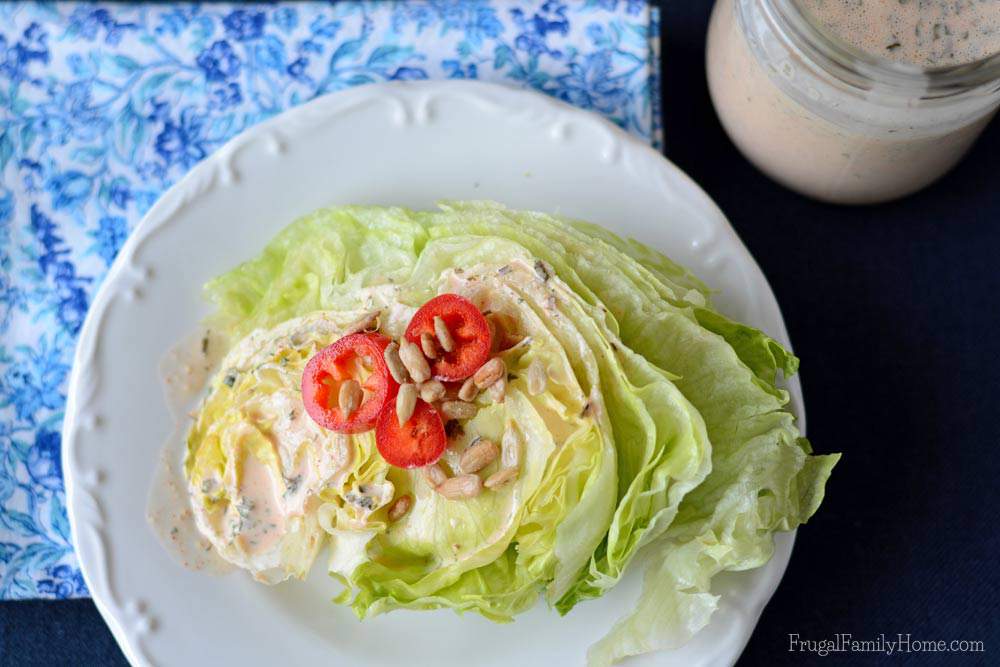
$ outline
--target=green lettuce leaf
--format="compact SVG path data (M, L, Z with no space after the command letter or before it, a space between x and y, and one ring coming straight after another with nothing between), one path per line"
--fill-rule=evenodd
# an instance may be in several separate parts
M710 446L701 417L671 381L671 376L628 349L616 334L617 328L601 302L590 303L578 295L587 288L582 285L576 289L556 289L560 311L583 337L600 364L601 392L612 425L618 457L618 503L607 535L574 585L564 577L549 587L548 596L562 612L584 597L596 597L615 584L638 549L666 529L685 493L703 480L709 469ZM473 246L479 255L457 262L462 266L488 257L500 262L544 260L564 285L580 279L564 260L556 239L531 237L529 223L511 224L491 211L476 207L473 215L467 210L460 216L429 214L428 227L432 239L428 244L428 251L443 240ZM571 543L580 538L568 532L564 541ZM482 234L479 240L468 240L471 234Z
M476 276L480 288L502 301L517 303L536 340L516 367L505 407L482 409L476 428L494 437L512 424L530 441L521 478L512 489L458 504L437 500L413 473L391 469L380 472L400 490L416 494L420 508L395 528L382 523L365 530L328 520L334 545L330 571L349 587L343 598L361 617L398 608L451 608L505 621L534 603L541 591L561 614L614 586L641 549L649 554L644 590L635 610L621 619L589 653L592 664L607 665L627 655L682 644L707 623L717 603L710 584L716 573L760 567L772 554L774 532L793 529L815 513L838 455L816 456L798 431L781 380L797 371L798 359L763 332L728 319L712 306L710 289L688 271L660 253L588 223L508 208L489 202L447 202L434 212L356 206L318 211L288 226L257 258L212 281L205 289L218 308L215 323L235 337L317 310L357 310L389 298L409 308L455 286L474 291L454 270ZM561 377L540 396L529 396L519 384L516 370L537 357ZM371 448L369 467L384 465Z
M522 239L535 232L531 252L552 262L560 276L577 277L615 319L624 343L647 360L677 376L677 386L703 416L712 445L712 473L684 499L668 535L652 548L667 557L672 553L688 554L672 558L681 567L673 580L650 576L639 609L617 625L591 654L595 664L609 663L627 655L684 642L707 622L715 603L704 593L716 572L760 567L771 555L775 530L789 530L808 519L821 502L825 483L839 456L811 457L787 407L787 393L774 385L779 372L790 374L797 369L798 360L765 334L730 320L706 307L693 306L678 298L679 286L663 281L655 267L649 267L582 232L582 224L575 234L544 214L511 212L495 205L453 205L458 217L484 227L482 234ZM591 574L557 604L564 611L592 594L592 586L601 580ZM705 566L706 559L718 555L715 566ZM691 606L698 599L702 608Z

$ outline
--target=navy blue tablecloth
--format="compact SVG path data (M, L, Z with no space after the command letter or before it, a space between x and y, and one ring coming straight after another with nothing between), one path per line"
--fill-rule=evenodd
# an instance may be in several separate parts
M846 208L817 204L783 190L758 173L736 151L722 131L709 102L703 68L704 40L711 0L677 0L663 6L663 87L666 154L701 184L727 214L769 278L781 304L795 348L802 359L809 434L818 450L844 452L817 517L800 530L791 565L744 654L742 665L800 664L821 661L815 654L790 653L790 633L811 640L832 639L841 632L862 640L908 633L913 640L973 640L985 642L985 653L833 654L823 661L829 664L1000 664L1000 528L1000 159L1000 124L994 123L967 159L940 183L905 201L876 207ZM91 602L10 602L0 605L0 665L111 664L123 660Z

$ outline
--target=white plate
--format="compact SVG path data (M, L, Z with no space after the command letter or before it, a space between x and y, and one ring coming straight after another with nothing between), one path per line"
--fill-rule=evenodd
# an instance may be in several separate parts
M194 332L207 311L200 288L208 279L254 255L288 222L323 205L355 203L429 208L440 198L489 198L513 207L563 213L586 219L661 249L721 291L716 301L724 312L789 343L777 304L764 277L720 211L694 183L658 153L597 116L530 92L470 82L424 82L365 86L317 99L248 130L201 163L159 200L126 243L94 301L82 331L70 383L63 438L69 518L86 582L101 612L128 658L135 664L344 665L520 665L583 664L586 649L631 607L642 578L634 571L606 597L582 604L564 619L540 605L508 625L496 625L472 615L459 617L449 611L392 613L359 623L347 609L328 602L335 589L319 563L309 580L266 588L240 573L220 577L183 569L160 545L145 520L145 503L161 446L174 427L161 395L158 363L171 345ZM643 657L637 664L725 665L735 662L788 563L794 535L780 535L774 558L762 569L719 577L713 590L723 593L722 605L709 626L682 649ZM799 383L789 386L803 428Z

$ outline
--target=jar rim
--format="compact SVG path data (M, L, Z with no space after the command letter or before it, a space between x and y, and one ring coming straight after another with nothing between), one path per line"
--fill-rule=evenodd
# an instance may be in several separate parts
M883 92L895 93L910 98L916 93L926 98L948 97L991 84L1000 89L1000 52L968 63L929 68L895 61L857 48L837 38L822 28L816 19L802 8L799 0L763 0L764 9L771 9L772 18L791 40L796 47L829 73L848 84L863 89L872 88L872 82L878 82Z

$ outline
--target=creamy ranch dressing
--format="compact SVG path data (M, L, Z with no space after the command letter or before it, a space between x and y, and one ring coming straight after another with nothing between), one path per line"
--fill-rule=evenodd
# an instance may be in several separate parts
M179 563L189 568L228 572L235 563L264 583L276 583L308 567L327 535L317 523L330 523L329 512L325 512L318 494L325 489L344 494L344 501L355 510L359 530L367 526L367 516L393 500L394 488L389 480L373 480L343 488L354 462L355 446L350 437L322 430L305 412L299 391L302 352L329 343L360 318L380 308L383 327L395 336L401 335L415 308L397 303L399 287L382 285L362 292L367 311L319 312L285 322L271 329L257 329L234 344L208 331L197 333L170 350L160 365L161 377L170 410L178 425L163 450L148 504L148 520L155 533ZM212 400L227 421L209 421L222 429L214 437L226 437L233 454L226 458L224 470L189 480L183 471L189 427Z
M174 560L186 568L220 574L232 571L233 567L215 553L209 540L204 537L197 528L189 499L182 465L185 438L189 421L188 413L195 407L208 379L218 366L227 346L227 340L210 330L200 331L181 341L164 355L159 368L162 385L168 408L175 422L175 428L164 444L157 461L146 509L147 521L156 536Z
M298 393L287 388L253 398L243 406L245 420L240 437L268 437L285 475L276 477L272 470L250 454L230 460L223 479L207 478L198 490L210 493L225 486L236 493L235 501L228 504L225 512L212 511L191 502L191 490L183 469L187 432L211 377L225 364L236 373L277 373L280 369L264 363L273 344L264 331L255 331L229 352L230 341L207 329L182 340L161 359L160 375L168 407L177 425L162 450L147 503L147 520L157 537L176 561L185 567L223 573L233 567L213 549L212 539L235 544L255 568L259 579L272 582L286 576L280 567L282 536L305 529L300 518L308 512L307 504L319 488L340 483L351 463L354 451L345 435L324 435L302 407ZM320 316L287 323L272 333L289 338L336 333L338 326ZM321 436L329 441L318 447Z
M305 574L325 538L315 519L321 491L338 487L351 466L354 449L348 437L323 430L305 412L298 387L305 356L339 337L350 321L325 313L313 313L265 330L260 328L241 340L223 359L214 392L200 410L214 410L208 423L195 423L203 438L219 438L228 449L223 478L194 476L189 485L197 525L224 558L249 570L260 581L270 583Z
M834 36L859 50L895 61L925 67L935 67L966 64L1000 52L1000 0L800 0L802 7Z
M159 372L168 407L174 417L180 419L188 414L195 406L210 376L215 372L229 345L227 338L210 329L203 329L182 340L167 352L159 365Z
M231 539L239 540L242 549L250 556L271 550L286 530L286 515L279 500L279 481L275 480L270 469L252 456L243 457L239 486L240 501L230 505L230 511L237 515L231 518L233 527L239 527L231 535Z

